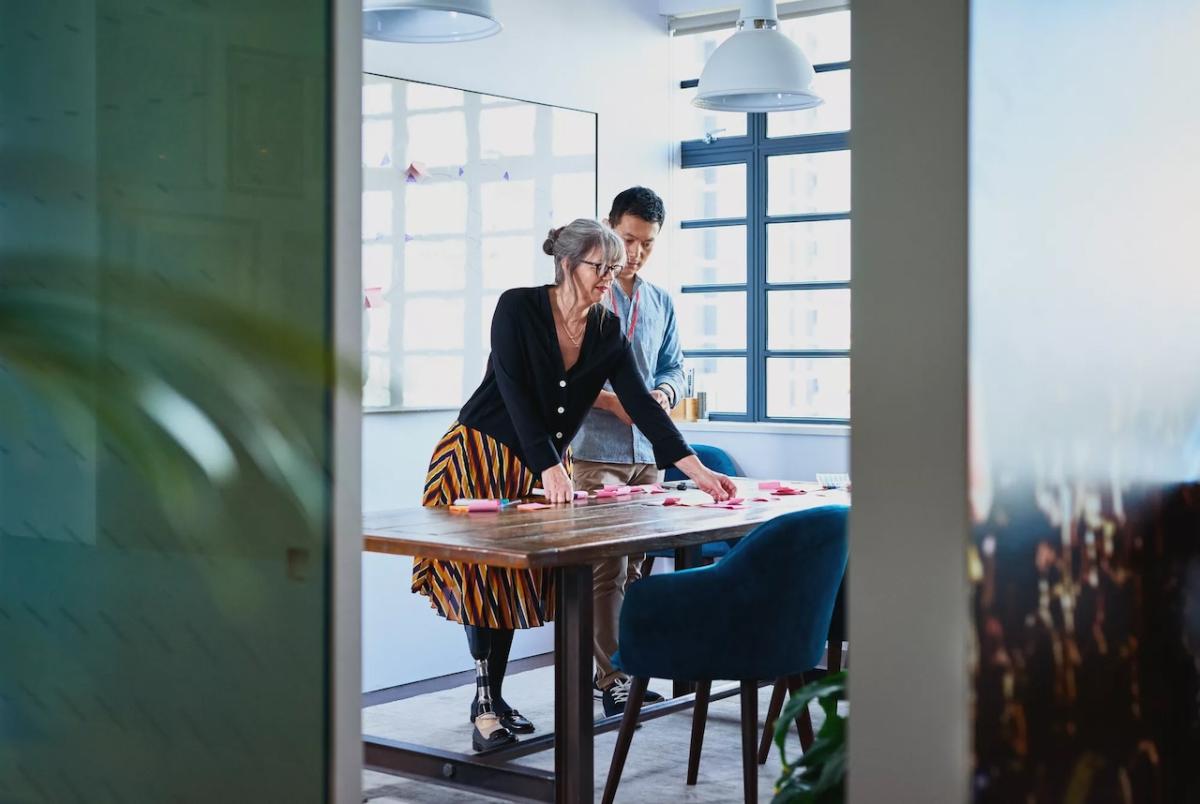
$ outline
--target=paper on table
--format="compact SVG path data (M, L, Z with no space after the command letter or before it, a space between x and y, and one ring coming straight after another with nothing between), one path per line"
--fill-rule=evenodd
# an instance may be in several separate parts
M515 507L519 511L530 511L551 508L552 506L545 504L536 502L520 503Z

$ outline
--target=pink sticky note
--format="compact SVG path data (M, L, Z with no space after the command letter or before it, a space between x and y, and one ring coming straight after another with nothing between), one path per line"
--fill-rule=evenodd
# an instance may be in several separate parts
M654 494L663 494L668 493L666 489L658 485L655 485L649 489L649 493Z
M753 502L770 502L770 499L766 497L757 497L752 499Z
M617 496L617 491L605 489L595 492L595 498L606 498L613 497Z
M364 306L369 309L382 307L384 303L381 287L369 287L364 289L364 293L365 301Z
M500 510L500 504L499 500L473 500L468 503L468 512L496 512Z
M778 496L784 496L797 495L807 493L803 490L799 490L789 487L781 487L772 493Z
M680 504L680 498L676 497L665 497L662 503L663 506L675 506Z
M519 503L515 508L519 511L531 511L549 508L552 506L546 504L535 502Z
M616 489L616 493L620 496L625 496L629 495L634 492L630 486L622 486Z
M772 480L760 481L757 487L761 490L770 490L779 489L782 485L780 481Z
M633 486L629 488L629 493L634 494L641 493L645 493L646 489L641 486Z
M616 491L622 487L620 485L612 484L606 484L602 487L604 491Z
M729 505L733 505L738 504L744 502L744 498L738 497L733 497L723 502Z

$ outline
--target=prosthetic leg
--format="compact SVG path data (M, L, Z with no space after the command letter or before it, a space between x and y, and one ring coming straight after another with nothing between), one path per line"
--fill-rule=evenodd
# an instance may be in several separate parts
M502 724L495 708L491 691L492 683L489 674L489 660L492 654L494 629L465 625L470 650L476 665L476 698L471 707L471 719L474 725L472 744L475 751L483 751L501 746L515 741L516 736Z

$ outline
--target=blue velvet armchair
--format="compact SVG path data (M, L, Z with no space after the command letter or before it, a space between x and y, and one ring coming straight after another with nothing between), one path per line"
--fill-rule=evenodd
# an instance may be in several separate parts
M628 588L621 614L618 652L613 658L615 666L634 678L603 797L604 804L613 802L649 677L698 682L688 777L692 784L699 757L712 680L741 681L742 749L745 801L757 801L757 681L794 676L816 667L823 653L836 597L848 561L847 506L826 506L778 516L756 528L715 565L645 578Z

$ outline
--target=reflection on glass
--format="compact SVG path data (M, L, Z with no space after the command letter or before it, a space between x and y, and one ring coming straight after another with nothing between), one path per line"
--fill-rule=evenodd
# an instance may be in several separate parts
M595 134L594 117L589 114L569 109L551 108L553 132L553 155L560 156L591 155L595 149Z
M463 357L459 355L408 355L403 358L400 382L402 402L403 407L438 407L457 406L460 402L447 400L463 400Z
M701 109L693 105L692 101L697 91L695 88L681 89L676 85L672 92L672 131L675 139L682 140L704 139L707 133L714 139L741 136L745 136L747 132L747 114L735 112L721 112Z
M768 291L768 348L773 350L806 349L848 349L850 344L850 292L847 288L803 291Z
M404 302L403 336L405 351L462 349L463 343L463 330L461 326L450 326L454 322L464 321L464 300L460 298L445 298L433 296L410 296ZM435 383L439 378L435 375L429 379Z
M416 182L406 184L407 192L404 198L404 207L406 226L404 234L409 237L431 234L462 232L467 221L467 210L468 198L467 187L463 182Z
M364 168L387 167L392 163L393 126L392 120L364 120L362 127L362 164Z
M849 10L794 18L780 21L779 29L800 47L813 64L847 61L851 59L851 27Z
M769 224L767 228L768 283L823 281L845 281L850 279L850 221L846 220Z
M743 349L746 344L746 292L731 291L716 293L687 293L679 295L676 305L680 337L683 349Z
M407 107L410 111L446 108L462 107L464 103L464 94L462 90L411 82L406 82L407 92ZM379 79L387 82L392 79Z
M795 418L827 418L848 419L850 412L850 362L848 358L769 358L767 362L767 416L772 417Z
M364 310L365 328L367 332L366 337L366 349L371 352L379 352L386 351L389 347L390 329L392 308L389 303L382 306L373 306Z
M379 355L368 355L366 359L365 371L366 375L363 388L363 407L386 407L392 405L390 362L387 358Z
M716 284L741 284L746 282L746 230L744 226L722 226L714 227L681 229L677 231L676 240L678 252L673 262L680 268L679 285Z
M851 127L850 80L850 70L817 73L813 83L813 89L825 102L813 109L772 113L767 116L768 136L777 137L816 133L848 131Z
M375 76L364 76L364 82L362 90L362 111L364 115L387 114L392 111L392 88L391 84Z
M445 290L460 290L466 287L466 243L461 237L429 237L410 240L404 244L402 261L405 292L415 292Z
M465 115L461 110L443 113L427 113L411 115L407 118L407 139L403 164L398 166L402 170L414 163L431 171L437 171L440 179L454 175L448 170L463 165L467 160L467 137Z
M393 230L393 198L391 193L386 191L365 191L362 195L362 236L364 241L371 241L390 236Z
M507 181L490 181L482 185L483 231L490 232L520 230L532 230L534 222L534 182L530 180L517 181L513 180Z
M484 356L489 355L491 350L491 322L499 296L498 294L485 294L481 299L481 310L480 327L482 338L481 344ZM478 378L466 378L469 385L482 379L482 369ZM486 362L482 365L486 367Z
M534 153L535 143L534 136L537 113L548 114L548 110L536 108L530 104L511 107L489 108L482 111L479 116L479 131L481 155L484 159L505 158L528 155Z
M527 235L493 236L484 237L481 242L483 271L482 284L484 288L501 290L536 284L535 272L538 263L550 263L549 259L544 255L534 237Z
M696 390L706 394L706 409L711 413L723 413L744 414L746 410L746 358L702 358L690 357L685 360L685 368L695 369Z
M680 220L690 220L712 218L733 218L745 216L747 191L745 163L719 166L683 169L678 172L680 191L676 194L680 207Z
M827 212L845 212L850 210L850 151L842 151L774 156L768 158L768 215Z
M392 279L393 247L390 243L372 243L363 245L362 252L363 274L363 288L377 287L386 290L391 286Z

